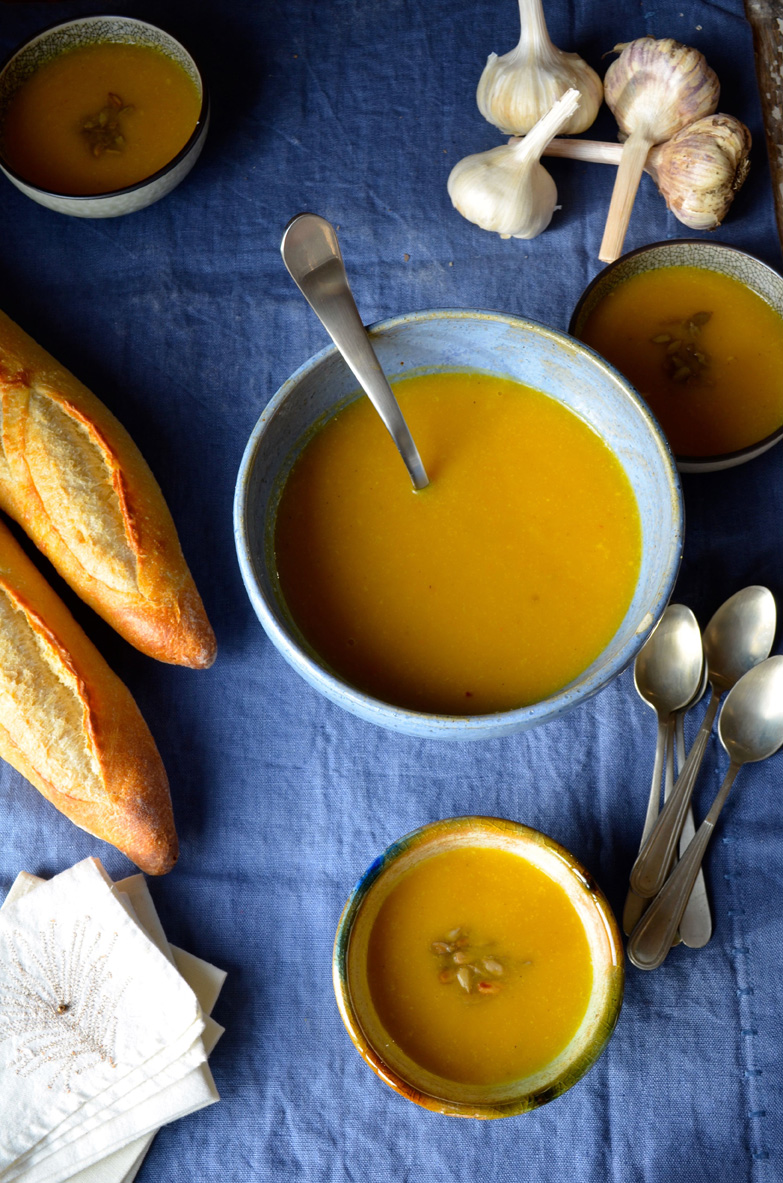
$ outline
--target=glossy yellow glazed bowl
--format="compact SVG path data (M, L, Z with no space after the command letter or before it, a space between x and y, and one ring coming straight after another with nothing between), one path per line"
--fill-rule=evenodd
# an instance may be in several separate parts
M489 817L457 817L432 823L398 840L371 865L350 896L338 925L333 956L333 980L338 1007L351 1039L360 1055L380 1078L401 1095L423 1107L442 1114L485 1119L522 1114L558 1097L576 1083L599 1057L615 1028L621 1007L624 979L622 944L616 920L602 892L578 861L556 841L537 831L514 821ZM417 1064L385 1031L371 998L366 967L370 937L379 911L401 878L421 861L458 847L495 849L519 855L563 888L583 927L591 956L593 977L586 1013L569 1043L550 1063L531 1075L497 1085L462 1084L439 1076Z

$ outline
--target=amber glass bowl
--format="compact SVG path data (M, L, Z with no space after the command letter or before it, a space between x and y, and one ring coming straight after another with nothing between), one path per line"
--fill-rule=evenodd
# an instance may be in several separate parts
M333 957L333 979L338 1007L350 1037L360 1055L381 1080L407 1099L441 1114L486 1119L522 1114L555 1099L575 1084L601 1055L617 1023L622 1001L624 980L622 942L616 921L606 899L590 875L570 853L550 837L519 823L497 817L456 817L432 823L400 839L375 860L351 894L338 924ZM518 854L564 889L583 926L591 956L593 977L586 1013L569 1043L552 1061L530 1076L491 1086L455 1083L418 1066L385 1032L371 998L366 967L370 935L381 906L404 874L423 860L457 847L486 847Z

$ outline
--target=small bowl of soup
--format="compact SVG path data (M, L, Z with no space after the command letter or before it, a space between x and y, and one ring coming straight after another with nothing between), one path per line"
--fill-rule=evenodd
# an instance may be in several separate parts
M524 1113L556 1098L576 1083L599 1057L615 1028L622 1002L624 975L622 944L614 914L591 876L567 850L546 835L513 821L488 817L460 817L432 823L399 840L371 865L350 896L338 925L333 958L333 980L339 1010L355 1048L381 1079L406 1098L438 1113L475 1118L494 1118Z
M766 452L783 438L783 276L744 251L716 242L700 240L672 240L634 250L604 269L581 295L568 330L596 350L630 380L658 418L682 472L709 472L737 466Z
M682 545L682 496L672 456L648 408L622 377L578 341L545 327L500 313L447 310L407 314L374 326L369 333L413 433L431 483L417 494L388 433L333 346L301 366L269 403L248 442L237 481L234 511L236 548L249 598L270 638L300 675L342 708L394 730L428 738L479 739L501 736L554 718L601 689L631 661L666 605L676 577Z
M147 22L124 16L89 16L59 24L30 38L10 56L0 70L0 168L16 187L41 205L68 215L93 218L119 216L146 207L170 192L190 171L201 153L209 122L209 99L199 68L190 53L170 34Z

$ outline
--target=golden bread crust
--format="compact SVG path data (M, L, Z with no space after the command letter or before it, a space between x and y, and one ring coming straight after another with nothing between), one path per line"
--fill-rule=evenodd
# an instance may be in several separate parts
M216 654L215 638L181 549L173 520L154 476L125 429L93 394L0 311L0 506L15 519L80 597L138 649L159 660L199 668L211 666Z
M148 874L164 874L177 862L178 846L166 773L153 739L129 691L111 669L5 527L0 524L0 756L9 762L64 814L86 831L116 846Z

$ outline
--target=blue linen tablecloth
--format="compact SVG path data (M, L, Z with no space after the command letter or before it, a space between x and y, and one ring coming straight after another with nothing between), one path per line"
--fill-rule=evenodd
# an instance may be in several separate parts
M183 853L173 874L149 884L170 939L230 971L215 1017L228 1029L212 1060L222 1103L160 1132L139 1179L473 1183L483 1180L758 1183L783 1179L781 1077L783 979L782 756L745 771L725 810L706 865L716 933L705 951L676 949L657 973L628 972L624 1007L615 1036L595 1068L565 1096L529 1115L486 1124L431 1115L398 1097L362 1064L343 1028L331 993L330 958L336 922L356 878L392 840L431 819L472 812L512 817L550 833L587 864L619 913L641 829L653 758L654 717L634 693L631 671L561 720L509 739L462 745L400 737L355 719L317 695L284 663L256 621L241 582L232 542L231 497L244 444L264 405L287 376L327 339L285 272L278 251L283 225L299 209L317 210L338 225L350 277L366 322L418 308L497 308L564 329L581 290L593 278L614 169L565 161L551 162L562 205L549 230L533 242L503 241L464 222L451 207L444 183L457 159L502 141L477 111L473 92L488 52L510 50L519 35L514 0L281 0L185 3L162 0L155 5L115 4L113 10L155 21L181 37L201 61L213 95L213 123L203 156L185 184L156 206L116 221L77 220L39 208L4 181L0 186L0 305L109 404L136 439L163 487L218 636L220 657L209 673L162 666L132 650L47 572L80 621L137 698L169 770ZM646 33L677 38L702 49L723 83L720 109L744 119L754 136L751 176L717 237L781 267L748 26L739 0L549 2L546 14L554 43L580 52L603 74L612 46ZM747 583L767 584L783 604L783 454L776 449L742 468L684 480L688 538L675 599L691 605L703 626L723 599ZM5 764L0 769L0 893L22 868L48 876L94 853L116 878L133 870L121 854L77 830ZM106 9L87 3L0 3L0 53L52 21ZM644 178L625 247L689 235ZM698 790L697 813L710 801L728 761L713 734ZM615 125L605 109L591 135L613 139Z

